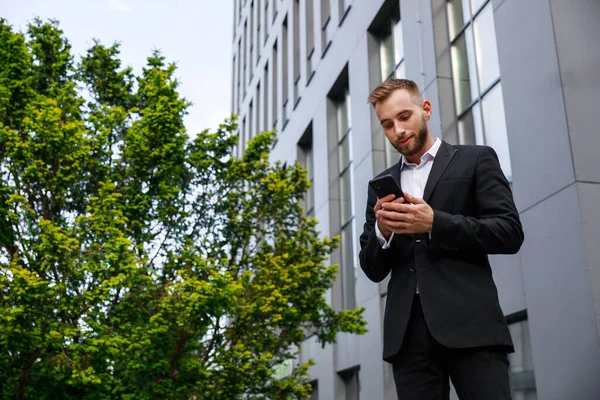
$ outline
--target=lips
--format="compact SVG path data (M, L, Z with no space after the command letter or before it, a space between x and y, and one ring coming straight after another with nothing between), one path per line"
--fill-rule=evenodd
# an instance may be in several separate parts
M399 143L401 146L405 146L409 143L412 138L413 137L409 137L404 140L399 142Z

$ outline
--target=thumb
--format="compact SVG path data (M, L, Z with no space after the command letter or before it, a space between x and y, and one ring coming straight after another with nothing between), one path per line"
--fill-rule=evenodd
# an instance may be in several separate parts
M404 194L404 198L408 201L407 202L414 204L423 204L425 203L423 199L415 197L405 192Z

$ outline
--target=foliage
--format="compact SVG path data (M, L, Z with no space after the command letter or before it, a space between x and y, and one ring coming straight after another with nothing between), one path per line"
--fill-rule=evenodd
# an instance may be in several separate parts
M31 23L26 35L15 32L4 19L0 24L0 398L38 399L261 399L308 398L307 364L297 366L290 377L273 379L275 366L297 356L298 346L309 335L315 335L322 344L332 343L339 332L364 333L362 310L334 311L323 298L335 278L337 268L326 263L336 241L318 236L315 219L306 219L300 203L308 186L305 171L298 165L288 167L268 161L275 134L267 131L253 139L241 159L229 157L237 141L235 117L226 120L215 132L205 131L192 138L186 134L183 119L190 104L177 93L176 67L154 51L139 76L120 64L118 43L107 48L97 41L77 63L56 21Z

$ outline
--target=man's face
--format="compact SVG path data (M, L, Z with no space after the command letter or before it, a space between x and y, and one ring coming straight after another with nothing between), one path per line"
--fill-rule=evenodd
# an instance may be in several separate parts
M427 121L431 107L429 101L424 101L423 104L417 104L412 95L406 90L398 89L393 92L390 97L383 101L376 104L375 109L377 115L384 130L385 135L393 146L402 154L407 157L417 154L422 150L427 140L428 132Z

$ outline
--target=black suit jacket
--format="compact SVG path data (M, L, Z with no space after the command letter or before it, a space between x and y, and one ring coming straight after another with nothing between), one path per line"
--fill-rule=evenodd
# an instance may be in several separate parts
M442 142L434 161L422 198L435 210L431 238L426 235L394 235L389 249L382 249L375 232L375 217L373 209L377 199L373 191L369 189L365 224L360 240L360 264L366 275L374 282L382 281L391 271L387 294L384 321L384 342L383 357L388 362L399 351L408 322L417 282L425 319L434 338L443 345L452 348L463 348L498 345L513 351L513 345L499 301L488 258L488 254L512 254L518 251L524 239L522 228L509 185L501 169L495 150L486 146L455 146ZM400 163L379 174L392 174L400 185Z

